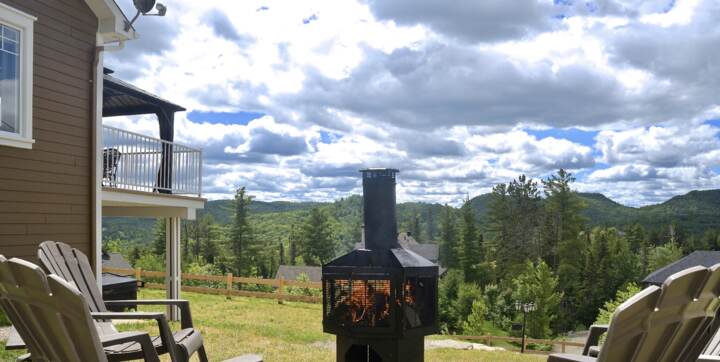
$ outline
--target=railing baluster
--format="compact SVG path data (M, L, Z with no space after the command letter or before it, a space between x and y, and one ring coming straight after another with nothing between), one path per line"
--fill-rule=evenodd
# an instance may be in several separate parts
M103 186L137 191L150 192L160 190L174 194L183 194L202 195L202 151L182 145L103 125L104 150L103 155ZM167 152L167 162L163 163L162 157L163 152ZM115 155L114 150L119 153L119 157Z

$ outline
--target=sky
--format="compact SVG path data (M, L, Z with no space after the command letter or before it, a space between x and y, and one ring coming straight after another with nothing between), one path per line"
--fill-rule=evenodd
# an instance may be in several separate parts
M260 201L297 200L328 201L361 193L359 169L366 167L392 167L400 169L397 200L460 204L465 197L489 192L494 185L524 174L539 180L564 167L577 177L574 187L581 192L599 192L625 205L638 206L661 202L691 190L720 188L720 21L720 1L678 0L488 0L471 2L458 0L211 0L197 1L161 0L169 8L165 17L140 17L135 26L141 38L126 43L124 49L106 54L106 65L116 71L115 75L189 109L176 115L175 141L204 149L203 192L208 199L230 198L237 187L243 186ZM155 116L105 118L103 123L151 135L159 134ZM116 0L128 15L135 15L131 0Z

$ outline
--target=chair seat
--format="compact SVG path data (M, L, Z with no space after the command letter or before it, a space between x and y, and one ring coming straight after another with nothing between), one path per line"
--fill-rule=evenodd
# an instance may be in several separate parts
M201 334L193 328L187 328L179 331L173 334L174 340L182 349L181 353L185 354L188 358L203 345L203 340ZM141 347L136 341L105 348L109 361L125 361L137 359L142 359L142 352ZM158 335L151 338L156 350L158 354L162 354L167 353L167 349Z

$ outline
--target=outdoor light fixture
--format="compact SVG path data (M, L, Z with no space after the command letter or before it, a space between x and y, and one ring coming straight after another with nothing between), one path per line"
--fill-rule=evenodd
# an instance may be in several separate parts
M528 303L524 303L519 301L515 301L515 307L516 311L523 311L522 336L521 353L525 353L526 339L526 335L525 331L527 314L535 310L537 306L532 302Z
M159 2L157 5L155 0L133 0L134 5L137 10L136 14L131 21L125 23L125 31L129 31L132 26L137 19L141 14L144 16L165 16L167 11L167 7ZM154 7L157 11L157 13L151 14L149 13Z

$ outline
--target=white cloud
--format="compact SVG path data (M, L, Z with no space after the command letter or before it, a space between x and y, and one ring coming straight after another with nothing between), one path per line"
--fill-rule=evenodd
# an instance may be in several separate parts
M635 206L691 189L711 187L718 180L713 167L720 165L719 129L703 122L720 114L716 95L720 89L720 60L715 53L720 35L720 25L713 16L720 8L717 2L688 0L613 0L554 5L551 0L522 0L523 6L507 1L489 1L472 5L431 0L307 0L212 0L173 2L166 18L143 17L136 23L142 39L128 43L125 51L108 54L108 65L117 70L117 75L194 111L259 112L268 116L243 124L223 124L176 115L176 141L205 149L207 197L227 197L234 186L244 185L261 199L330 199L358 191L357 169L366 166L401 167L399 199L457 203L465 195L489 191L494 183L505 182L522 173L539 178L562 166L580 174L578 188L607 193ZM105 123L157 136L155 117L117 117ZM554 130L571 127L599 131L595 143L552 134ZM535 137L522 127L550 130L550 137ZM130 0L123 0L121 6L131 8Z

